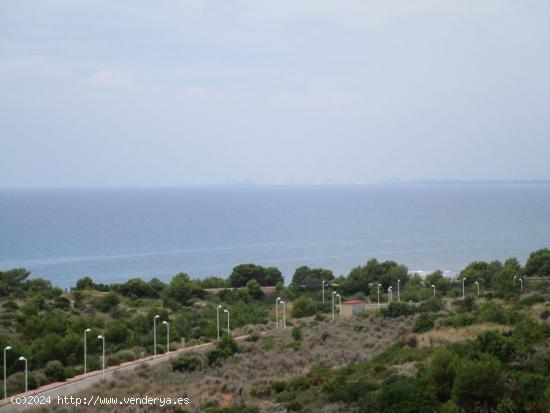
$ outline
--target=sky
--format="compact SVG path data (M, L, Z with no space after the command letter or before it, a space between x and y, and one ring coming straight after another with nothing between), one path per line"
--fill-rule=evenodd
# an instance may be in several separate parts
M546 0L388 0L166 1L58 0L38 1L0 0L0 187L55 187L192 185L249 182L271 184L314 183L362 183L401 180L550 180L550 3Z

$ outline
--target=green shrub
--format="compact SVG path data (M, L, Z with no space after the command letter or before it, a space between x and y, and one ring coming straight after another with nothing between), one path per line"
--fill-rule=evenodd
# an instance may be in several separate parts
M467 296L463 299L459 299L454 301L453 304L457 307L458 311L465 312L471 312L475 310L476 308L476 301L475 297L471 296Z
M529 306L533 305L537 303L545 302L545 298L543 295L539 294L532 294L522 299L519 303L521 305L525 306Z
M310 298L305 296L301 296L292 302L291 316L294 318L300 318L314 315L316 312L316 305L314 301Z
M432 297L420 304L420 311L424 313L425 312L437 312L441 310L442 308L442 303L440 299L433 297Z
M548 309L546 309L541 312L540 317L543 320L547 320L550 316L550 310Z
M504 394L505 389L503 376L500 363L495 359L489 356L484 356L477 360L462 359L457 369L452 391L452 398L457 405L468 412L472 412L476 411L477 406L485 406L485 411L495 408Z
M235 353L239 351L239 347L237 342L229 335L223 335L216 345L216 348L211 350L206 353L207 360L210 365L218 364L222 360L227 358L231 356Z
M417 319L413 327L413 332L416 333L420 333L428 331L434 328L435 323L434 322L434 317L427 313L422 313Z
M183 372L198 371L200 370L205 366L202 358L196 355L191 354L187 355L187 354L179 357L175 359L171 362L172 368L174 370Z
M326 318L323 314L319 313L318 312L315 316L315 321L321 322L325 320Z
M427 374L427 377L436 389L437 395L440 401L443 402L447 401L450 397L456 373L458 358L455 354L443 346L435 351L431 360Z
M299 342L292 342L288 344L287 347L288 348L292 349L296 351L300 350L301 346L301 343Z
M97 306L99 310L103 312L107 312L114 308L115 307L120 303L120 300L117 294L111 292L107 294L100 298L97 302Z
M416 308L414 306L404 303L392 302L385 308L381 309L381 314L385 317L390 317L394 318L396 317L412 315L416 312Z
M519 319L518 314L512 312L508 310L503 306L501 304L489 302L484 304L481 308L479 314L479 318L482 320L499 324L511 324L515 323Z
M293 328L292 333L292 337L293 337L295 341L300 341L302 338L301 328L297 326Z
M378 411L381 413L434 413L439 405L436 395L435 388L426 380L414 378L408 378L382 387L378 396Z
M268 351L272 350L274 345L274 342L272 337L262 337L262 343L265 350Z
M440 320L440 325L444 326L459 327L469 326L474 324L478 322L476 315L467 313L459 313L452 316L447 317Z
M500 361L507 362L515 360L520 357L526 355L527 351L526 347L515 337L508 337L497 331L485 331L478 336L474 342L475 349L479 352L488 353L499 359Z
M65 369L62 363L58 360L53 360L48 362L43 372L50 381L64 381L66 377Z
M288 382L286 381L276 381L272 383L272 387L276 393L280 393L284 391L288 388Z
M256 342L260 339L260 335L258 333L254 332L253 331L246 339L246 341L252 342Z

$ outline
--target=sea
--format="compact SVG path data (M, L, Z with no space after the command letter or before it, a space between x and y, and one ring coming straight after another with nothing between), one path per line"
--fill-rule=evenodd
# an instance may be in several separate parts
M337 275L347 274L353 267L366 263L368 259L393 260L405 264L412 271L428 272L438 269L455 274L474 260L502 260L516 256L523 264L531 251L550 246L550 183L427 184L336 185L228 185L192 187L60 189L0 189L0 271L20 267L31 270L32 276L50 279L54 285L64 288L74 286L77 279L87 275L102 283L123 282L136 276L146 280L156 276L165 281L180 272L188 273L193 279L213 275L227 277L234 266L245 262L279 267L288 283L297 267L304 265L331 269Z

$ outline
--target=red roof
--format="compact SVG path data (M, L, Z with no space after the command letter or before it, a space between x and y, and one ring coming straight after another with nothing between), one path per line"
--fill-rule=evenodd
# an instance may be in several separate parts
M363 300L350 300L342 302L342 304L362 304L367 303Z

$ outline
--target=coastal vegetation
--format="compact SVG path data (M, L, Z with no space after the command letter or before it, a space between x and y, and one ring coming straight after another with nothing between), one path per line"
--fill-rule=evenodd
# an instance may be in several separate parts
M135 278L120 284L101 284L88 277L81 278L70 291L64 291L45 280L30 277L30 273L22 268L0 272L0 346L11 346L6 359L9 393L21 392L22 388L22 365L16 361L23 354L29 361L29 388L64 379L83 372L83 349L84 331L89 328L87 371L100 368L101 342L95 338L100 334L105 335L108 349L106 364L113 365L153 353L153 321L155 316L170 323L171 349L182 345L182 340L189 344L211 341L217 337L216 310L218 306L230 309L232 330L245 332L253 325L264 329L275 320L274 309L275 297L281 297L289 306L289 327L296 320L315 315L313 322L322 324L332 310L328 293L336 291L345 298L364 298L376 303L379 283L381 299L387 301L387 288L400 282L401 303L394 302L380 312L380 319L410 319L410 332L416 336L405 343L405 348L415 349L414 342L421 343L430 332L450 328L459 329L487 323L504 326L515 326L510 339L505 333L484 345L490 356L497 359L499 371L510 381L506 372L509 365L525 359L548 333L533 327L548 319L550 312L547 305L550 282L548 249L532 252L524 268L515 260L470 263L454 281L438 270L423 278L416 274L411 274L405 266L391 261L380 262L374 259L354 269L346 276L334 277L330 270L301 267L297 269L288 288L283 286L281 273L277 269L250 264L238 265L227 278L212 277L202 280L194 280L184 273L176 274L167 284L156 277L148 281ZM221 365L243 349L227 349L233 345L229 341L228 348L216 348L204 359L182 359L174 369L178 371L199 371ZM374 375L369 382L380 410L392 396L378 390L380 383L385 383L386 378ZM464 358L468 353L451 346L448 350L461 357L459 364L482 363L487 369L496 365L493 359ZM410 376L402 385L423 394L430 382L426 376L421 375L412 380ZM453 396L446 400L438 399L440 403L464 408L460 394L462 390L451 390ZM157 323L157 352L165 352L166 331ZM263 336L253 346L269 349L277 346ZM287 348L297 352L306 344L301 338L288 343ZM262 287L277 285L276 291L264 292ZM493 401L482 400L483 406L495 407ZM327 294L327 300L322 300L323 280ZM303 329L298 329L295 337L304 336ZM463 284L466 297L461 300ZM493 350L498 345L506 350ZM225 329L225 317L220 326ZM526 337L539 337L528 341ZM209 288L220 289L214 293Z

